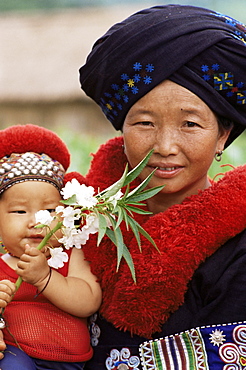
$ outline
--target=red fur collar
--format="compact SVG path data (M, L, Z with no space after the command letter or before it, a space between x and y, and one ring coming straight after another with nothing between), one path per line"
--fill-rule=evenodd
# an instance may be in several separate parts
M132 254L136 269L137 284L133 283L127 264L122 263L119 272L116 274L116 253L115 248L109 240L105 239L97 249L95 241L92 237L84 249L87 259L91 261L92 270L98 277L103 290L103 303L100 311L104 317L118 328L149 338L155 332L160 330L161 326L168 318L183 302L188 283L197 267L229 239L242 231L246 226L246 166L242 166L225 174L223 178L209 188L199 194L186 199L182 204L173 206L166 211L150 217L139 215L135 216L137 220L155 240L161 252L160 255L146 239L142 239L142 253L140 253L134 238L130 232L125 232L125 241ZM122 138L115 138L102 146L94 157L91 168L86 179L89 184L101 190L115 181L120 177L125 167L126 159L123 153ZM135 181L134 187L139 182Z

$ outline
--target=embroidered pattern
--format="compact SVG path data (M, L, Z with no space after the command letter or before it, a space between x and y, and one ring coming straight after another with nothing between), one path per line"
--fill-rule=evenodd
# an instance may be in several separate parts
M246 322L232 323L220 325L206 326L185 331L179 334L142 343L139 349L143 370L196 370L219 369L223 370L236 369L241 370L246 369Z
M202 65L201 70L205 73L201 76L207 83L213 78L213 83L214 89L221 92L226 90L226 94L227 98L231 98L236 96L236 104L246 104L246 90L244 90L244 84L242 81L235 84L234 81L234 75L230 72L222 72L216 73L220 70L220 66L217 62L211 66L211 68L207 65Z
M179 335L171 336L156 340L143 343L140 347L140 352L142 364L144 370L154 370L173 369L177 370L186 369L195 369L204 370L209 369L204 343L201 335L199 329L193 329L190 331L184 332Z
M98 345L99 339L101 332L100 328L96 323L97 318L97 314L96 313L91 316L90 315L89 322L89 328L91 341L91 345L94 347Z
M138 366L140 365L140 360L138 356L131 356L131 351L127 348L122 348L121 352L116 349L111 350L110 355L107 359L105 365L106 363L106 366L107 370L140 370Z
M210 334L210 341L213 345L214 346L218 346L218 347L223 344L224 341L226 341L225 337L226 337L223 333L223 331L216 329Z
M246 325L239 325L234 328L233 333L233 337L234 343L229 343L223 344L220 348L219 352L221 360L228 365L223 366L223 370L230 369L245 369L246 365Z
M132 75L123 72L120 76L121 84L115 83L111 84L111 90L104 93L104 97L100 99L99 105L109 120L113 120L119 113L123 109L123 105L129 101L132 95L137 95L140 91L142 86L151 84L152 80L151 73L153 73L155 69L153 64L149 63L144 66L140 62L135 62L132 67Z
M232 33L233 37L241 41L246 45L246 25L238 21L233 18L218 12L214 13L216 14L212 13L212 14L218 17L223 19L225 23L229 24L232 28L233 32Z

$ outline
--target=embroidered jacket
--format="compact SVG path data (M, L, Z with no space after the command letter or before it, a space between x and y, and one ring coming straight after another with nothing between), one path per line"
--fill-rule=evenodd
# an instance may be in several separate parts
M116 249L106 237L98 248L92 237L84 249L85 256L90 261L93 273L99 278L103 291L103 302L98 320L94 325L100 325L101 332L95 352L94 360L86 365L88 369L114 369L114 367L105 367L106 357L110 363L114 356L124 356L123 349L127 347L135 356L139 344L149 338L156 338L192 328L193 326L223 323L230 321L242 321L246 319L245 310L241 309L246 298L243 287L246 281L246 276L243 267L246 263L246 236L244 232L246 225L246 165L230 171L208 189L186 199L182 204L173 206L164 212L151 216L136 215L136 219L155 240L161 253L159 254L146 239L142 239L142 254L131 232L124 231L124 239L133 257L136 270L137 284L134 284L127 265L123 263L116 274ZM89 184L101 190L110 185L120 177L127 161L122 148L122 138L115 138L102 146L94 157L91 168L86 178ZM119 352L108 355L114 350ZM136 180L133 187L140 182Z

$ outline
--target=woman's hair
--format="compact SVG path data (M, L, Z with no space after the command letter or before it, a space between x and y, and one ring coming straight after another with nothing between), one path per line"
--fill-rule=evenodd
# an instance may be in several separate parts
M217 114L217 119L220 131L221 129L223 130L227 130L225 131L231 130L233 129L235 124L234 123L232 120L222 116L218 116Z

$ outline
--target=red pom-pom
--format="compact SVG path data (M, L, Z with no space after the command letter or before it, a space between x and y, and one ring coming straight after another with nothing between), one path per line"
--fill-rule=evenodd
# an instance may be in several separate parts
M51 131L43 127L38 126L36 125L29 124L25 125L16 125L12 126L0 131L0 140L1 144L0 149L0 158L1 158L12 153L18 153L33 152L41 154L43 153L56 160L63 165L63 166L66 171L69 166L70 162L70 154L67 147L64 142L60 139L58 135Z
M87 182L84 176L79 173L75 171L74 172L70 172L66 174L65 173L64 180L64 184L65 184L73 179L77 179L77 180L80 184L84 184L87 185Z

